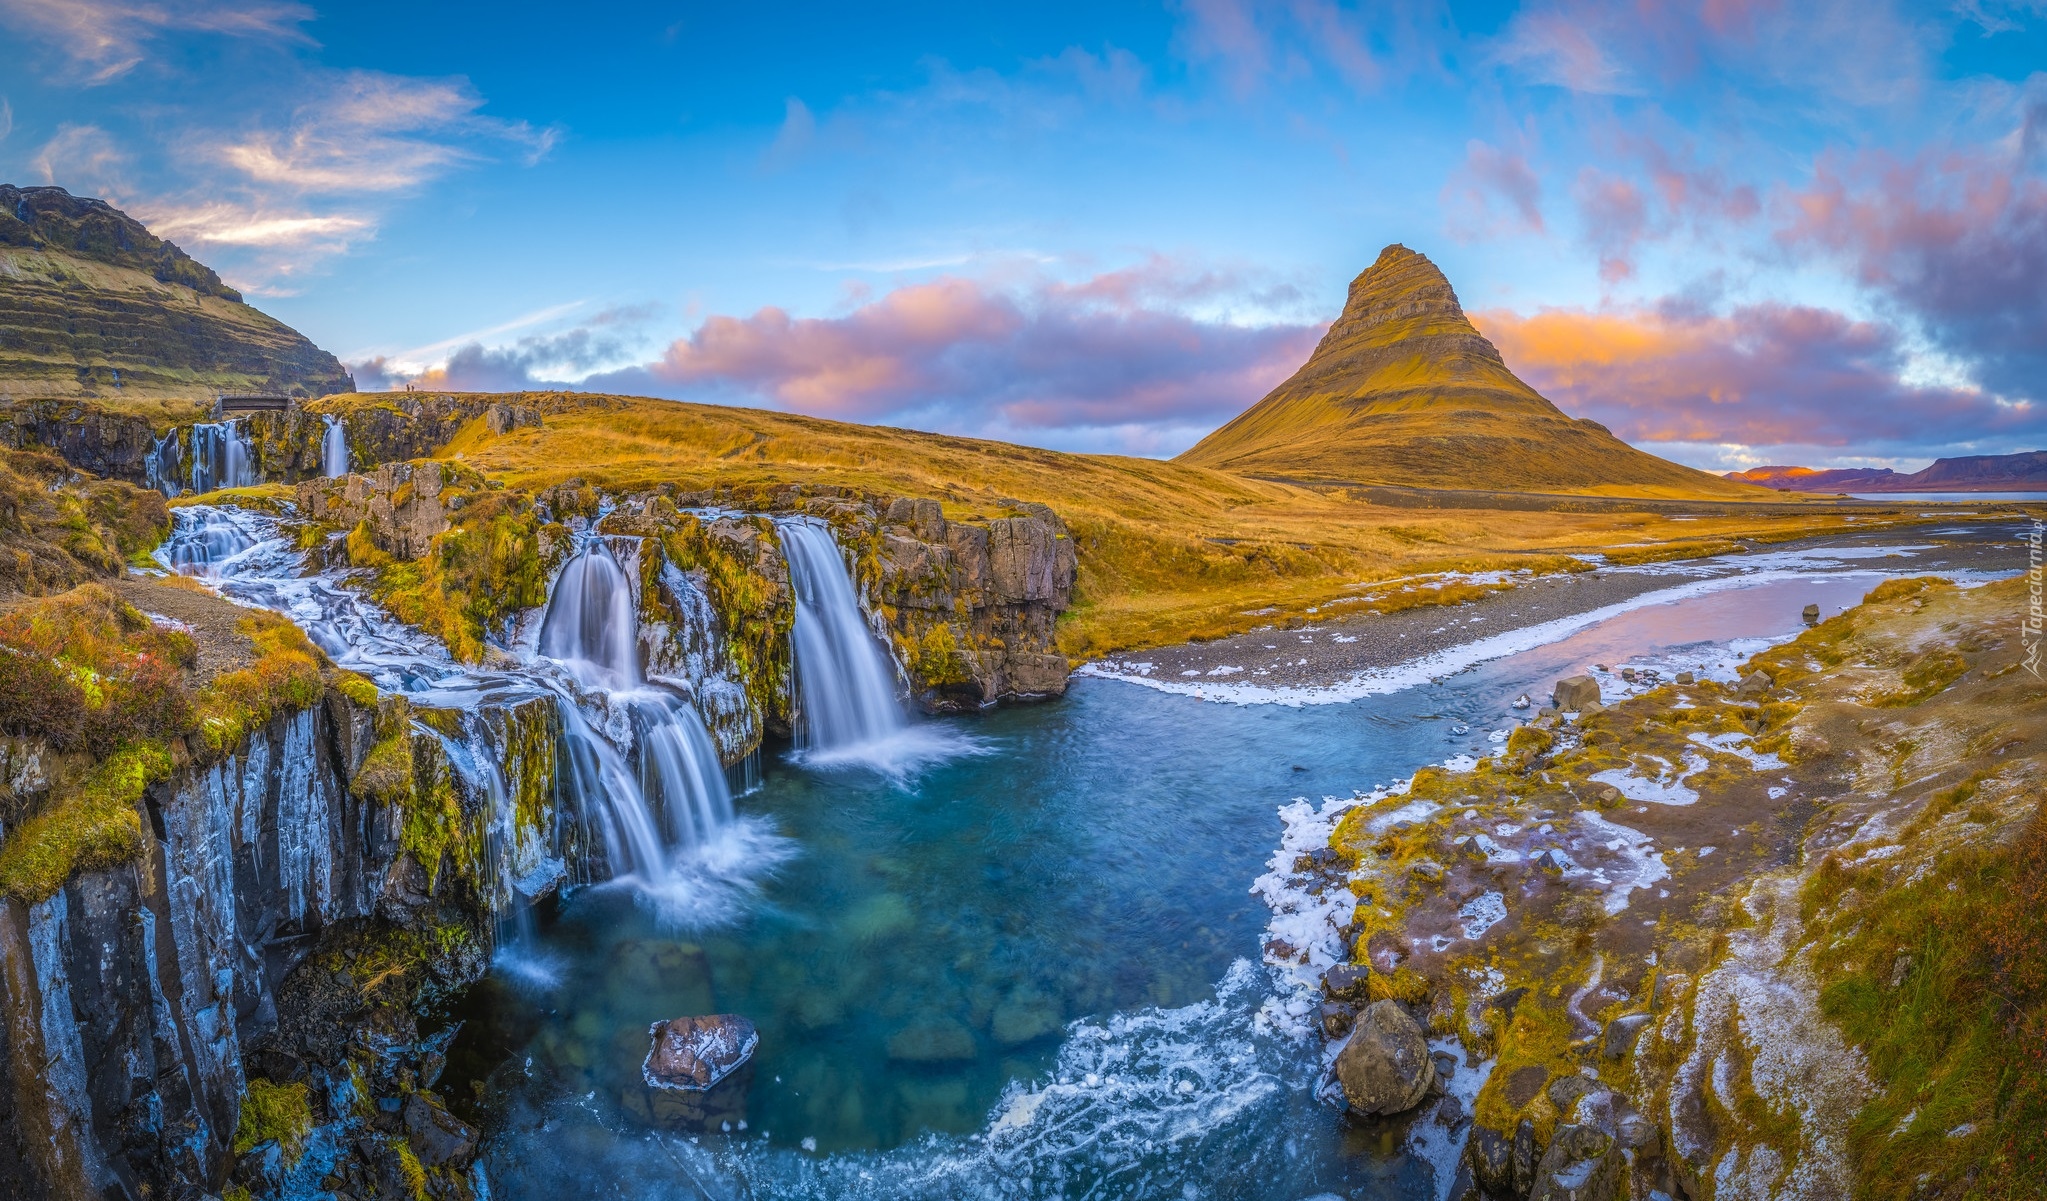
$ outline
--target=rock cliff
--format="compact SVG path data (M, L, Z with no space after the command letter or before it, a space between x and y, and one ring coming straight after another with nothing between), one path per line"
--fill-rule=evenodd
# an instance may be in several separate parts
M285 325L249 306L214 273L118 210L99 200L72 196L59 187L0 188L0 354L0 393L20 397L210 397L214 391L272 391L311 397L353 389L339 361Z

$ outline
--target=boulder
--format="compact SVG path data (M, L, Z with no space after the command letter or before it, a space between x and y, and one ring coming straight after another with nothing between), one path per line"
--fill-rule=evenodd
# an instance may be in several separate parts
M1808 625L1816 625L1820 621L1820 606L1814 603L1805 606L1801 614L1803 621Z
M1341 1038L1351 1030L1355 1024L1356 1010L1354 1006L1344 1002L1330 1001L1322 1004L1320 1008L1320 1020L1325 1038L1333 1040Z
M625 1098L628 1110L669 1128L702 1131L722 1130L744 1119L753 1070L752 1055L758 1044L758 1032L747 1018L729 1014L678 1018L656 1023L648 1029L655 1042L642 1066L645 1093Z
M1366 965L1338 964L1328 969L1323 978L1323 990L1331 1000L1358 1004L1367 1002L1370 970Z
M1529 1194L1530 1201L1618 1201L1624 1194L1626 1161L1616 1140L1611 1135L1588 1125L1562 1125L1556 1131L1536 1170L1534 1182Z
M1737 692L1740 697L1759 697L1768 693L1774 685L1773 677L1760 670L1754 670L1743 677L1738 686Z
M406 1137L414 1153L423 1165L430 1167L450 1165L465 1166L475 1157L478 1137L477 1131L447 1112L430 1093L414 1092L405 1099L402 1116Z
M1336 1059L1335 1072L1349 1106L1355 1112L1368 1115L1385 1115L1403 1112L1422 1102L1437 1074L1421 1028L1403 1007L1391 1000L1383 1000L1367 1006L1359 1015L1352 1035Z
M681 1017L653 1024L648 1031L654 1043L643 1063L643 1078L651 1088L666 1090L708 1090L749 1060L758 1044L758 1033L750 1020L737 1015L721 1014L717 1015Z
M1460 1168L1460 1175L1468 1172L1483 1196L1489 1199L1513 1196L1512 1139L1499 1131L1482 1124L1475 1124L1469 1134Z
M1592 676L1582 674L1559 680L1554 687L1553 702L1560 711L1583 711L1587 705L1599 703L1601 698L1599 685Z
M1651 1018L1649 1014L1638 1013L1619 1016L1607 1024L1602 1039L1602 1052L1608 1060L1619 1060L1625 1058L1631 1053L1643 1028L1649 1024Z
M1679 671L1675 677L1675 682L1680 685L1693 685L1696 681L1696 676L1694 672L1690 671Z

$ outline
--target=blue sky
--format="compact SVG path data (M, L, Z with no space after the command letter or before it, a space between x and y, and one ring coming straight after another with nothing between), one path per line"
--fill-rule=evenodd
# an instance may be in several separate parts
M1908 7L1878 2L1350 6L1316 0L1017 6L313 5L254 0L0 0L0 178L102 196L138 215L355 367L361 384L501 388L567 384L782 408L1086 450L1174 454L1285 378L1340 306L1348 280L1391 241L1429 253L1515 368L1565 408L1671 457L1716 469L1776 462L1918 466L1939 453L2003 453L2047 442L2047 6L2036 0Z

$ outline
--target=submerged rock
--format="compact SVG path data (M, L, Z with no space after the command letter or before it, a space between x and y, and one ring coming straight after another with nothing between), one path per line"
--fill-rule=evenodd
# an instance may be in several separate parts
M656 1124L672 1128L707 1131L726 1127L744 1119L753 1070L752 1058L759 1036L751 1021L735 1014L675 1018L649 1027L654 1044L641 1068L646 1087L643 1094L625 1097L628 1110Z
M758 1034L752 1022L738 1015L723 1014L680 1018L655 1023L648 1031L654 1042L643 1065L643 1077L651 1088L673 1090L706 1090L720 1082L748 1060L758 1045Z
M939 1018L915 1023L896 1032L888 1041L887 1051L889 1059L915 1063L934 1063L971 1060L976 1052L971 1030L953 1019Z
M1370 1115L1398 1114L1422 1102L1437 1075L1423 1032L1406 1010L1394 1001L1383 1000L1366 1007L1358 1017L1352 1037L1337 1056L1335 1072L1349 1106L1355 1112Z

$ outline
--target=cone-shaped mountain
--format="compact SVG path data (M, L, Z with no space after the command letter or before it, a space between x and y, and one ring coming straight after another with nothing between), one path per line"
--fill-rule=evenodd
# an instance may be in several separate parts
M1344 310L1300 369L1270 394L1182 455L1178 461L1240 473L1298 480L1525 491L1755 498L1756 490L1637 451L1591 420L1573 420L1511 372L1496 349L1467 319L1448 280L1428 258L1396 243L1353 281Z

